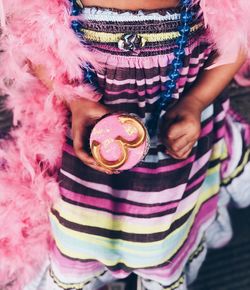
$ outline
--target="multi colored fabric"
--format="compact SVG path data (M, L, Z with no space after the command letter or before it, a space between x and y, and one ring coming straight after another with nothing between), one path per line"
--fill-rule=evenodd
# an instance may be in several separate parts
M0 90L2 95L8 95L8 106L13 110L13 125L10 134L10 138L0 140L0 224L1 228L0 237L1 242L0 253L1 258L0 269L0 289L23 290L24 286L42 270L43 264L47 262L50 245L50 226L47 213L58 195L57 173L61 163L61 150L65 134L66 112L62 100L70 100L78 96L96 101L101 97L88 85L82 81L82 75L81 66L87 62L95 66L95 55L85 48L74 34L70 24L75 17L70 14L70 0L0 0L0 23L1 27L0 44ZM249 48L249 13L250 6L247 0L193 0L199 2L204 15L206 26L211 30L211 36L223 57L223 64L232 62L235 58L239 47ZM53 87L46 87L31 70L29 64L36 66L42 65L49 80L53 81ZM232 182L232 186L236 187L235 198L238 194L247 198L247 182L239 186ZM222 64L217 60L216 65Z
M141 163L131 170L117 175L107 175L93 170L82 163L74 154L70 129L64 147L62 168L59 177L61 198L54 206L50 215L54 245L50 254L51 264L43 285L54 285L55 289L97 289L102 284L95 282L103 279L106 282L125 277L134 272L143 278L146 289L186 289L186 284L194 279L205 255L207 229L216 224L218 200L221 184L231 183L231 176L239 178L249 160L249 154L240 150L242 157L236 162L230 162L229 155L234 157L230 131L231 125L225 120L228 112L228 97L222 96L203 111L201 119L201 134L189 157L184 160L176 160L165 154L163 145L157 134L152 138L149 153ZM156 102L167 78L167 74L173 58L175 43L172 39L157 39L157 35L174 32L180 23L179 8L147 12L141 11L124 13L118 10L108 9L84 8L83 13L83 31L89 31L81 39L90 49L104 69L97 74L98 86L103 95L101 102L113 110L135 113L145 122L154 110ZM206 31L202 25L202 15L193 21L198 28L191 34L184 63L174 96L176 100L182 97L206 65L206 61L213 55L213 46L204 40ZM117 46L117 40L122 34L131 33L141 34L146 31L155 42L146 42L145 46L134 54L122 51ZM239 140L248 139L243 126L242 127ZM107 36L112 34L112 39L107 42Z

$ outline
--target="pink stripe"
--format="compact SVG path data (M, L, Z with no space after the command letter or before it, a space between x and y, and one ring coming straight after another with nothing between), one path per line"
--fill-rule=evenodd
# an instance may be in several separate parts
M211 155L211 151L210 149L207 153L200 158L194 161L193 164L190 174L189 179L193 177L208 161Z
M159 167L155 169L145 168L141 167L137 167L131 170L131 171L139 173L152 174L164 173L167 172L176 170L181 168L193 162L195 158L195 157L193 154L192 156L185 160L178 162L178 163L165 166Z
M156 85L156 86L150 89L146 89L143 91L138 91L138 89L126 89L119 91L113 92L115 91L105 90L106 95L107 94L112 95L119 95L123 93L132 94L137 94L139 96L145 96L146 94L150 94L149 95L154 93L158 91L161 87L161 85Z
M69 178L74 181L88 188L109 194L110 195L115 197L122 198L136 202L140 203L143 199L143 203L148 204L155 204L159 203L159 199L163 203L170 202L174 200L178 200L181 198L186 187L186 184L182 184L172 188L166 189L162 191L156 192L137 191L131 190L117 190L107 185L86 181L75 176L61 169L61 173Z
M188 74L190 76L197 76L198 73L200 69L200 65L195 66L197 67L193 67L189 69Z
M197 240L199 232L203 224L210 222L214 217L216 213L218 199L217 195L203 204L197 216L186 241L184 245L172 262L165 266L154 270L153 269L147 270L143 270L137 271L149 276L152 280L152 277L157 277L166 280L170 277L175 275L173 273L181 271L186 263L189 257L195 249L194 246Z
M185 213L191 210L196 205L198 198L201 193L201 187L198 188L198 189L194 191L191 195L189 195L184 199L179 202L179 204L175 214L176 216L180 215L184 215L182 214ZM205 174L204 175L205 177Z
M160 55L140 57L132 56L131 57L127 56L126 57L119 55L110 55L110 53L96 51L96 54L98 62L103 63L108 66L116 68L119 63L119 67L126 68L147 69L151 69L157 67L166 67L172 62L174 55L172 54L167 55L163 54ZM197 56L199 57L191 57L190 64L195 65L200 65L200 60L206 59L212 50L209 48L204 51ZM197 43L195 43L188 49L188 53L191 54L193 50L197 47ZM146 50L149 52L159 51L164 51L166 48L160 49L153 49L155 48ZM108 46L109 51L115 51L120 52L120 50L112 48ZM107 49L107 46L97 46L106 49Z
M202 194L201 189L201 187L200 187L190 195L183 199L179 202L179 203L174 200L172 204L177 205L177 202L178 203L178 207L175 213L158 217L147 219L147 223L145 225L145 219L127 216L121 216L117 215L112 217L113 220L116 221L129 224L133 224L135 223L143 229L143 228L148 227L154 228L155 224L156 226L160 224L165 225L164 229L167 230L174 221L176 217L177 216L189 211L190 210L194 207L196 202L199 195ZM86 213L89 212L94 216L99 214L100 216L100 211L95 209L82 208L82 211ZM104 218L110 218L110 213L101 212L101 216ZM100 200L99 199L98 204L99 205L100 204ZM98 224L95 225L98 226ZM144 198L143 201L144 203Z
M119 95L120 93L137 94L142 97L145 93L145 91L149 94L153 93L159 89L160 84L156 85L160 81L163 85L166 81L168 77L161 77L157 76L152 78L141 80L130 79L122 80L110 79L106 78L106 82L109 84L118 86L126 84L135 84L138 86L151 85L155 83L156 83L155 87L150 89L146 89L142 92L138 92L138 90L136 89L128 89L122 90L118 92L114 92L109 90L106 90L107 93L111 95ZM199 70L199 68L195 68L190 71L189 68L184 68L181 72L182 75L178 81L178 85L180 88L184 86L188 80L193 79L193 77L196 77L196 75ZM99 76L103 79L104 77ZM189 79L188 77L189 74Z
M187 186L186 191L187 189L187 191L191 189L197 185L203 182L204 180L205 174L201 176L193 182Z
M142 86L146 84L147 85L151 85L157 82L162 81L160 82L165 82L167 79L167 77L154 76L156 77L141 80L131 79L120 80L112 79L105 78L107 79L105 79L106 83L118 86L124 85L128 85L135 84L138 86ZM104 77L101 75L97 75L102 79L104 79Z
M65 197L73 201L96 207L98 204L98 208L103 209L104 209L115 212L115 214L125 214L144 215L158 213L163 212L167 210L175 208L178 206L178 202L172 202L169 204L164 205L160 206L148 206L146 207L134 205L123 202L123 203L119 202L115 202L115 201L102 198L98 198L80 194L73 192L63 188L61 188L61 194Z
M223 138L225 135L225 130L226 132L225 126L222 126L216 133L216 137L219 139Z
M54 242L51 249L52 266L54 271L57 273L62 273L60 274L64 276L65 279L65 276L69 275L69 279L80 278L81 278L81 281L85 279L87 279L87 277L92 277L96 273L100 273L104 271L104 266L100 263L98 261L90 262L86 262L82 263L81 261L73 260L67 258L62 255L57 248L55 242ZM69 280L72 284L72 279L71 281ZM74 275L74 277L71 276ZM71 270L74 269L73 271Z
M217 208L218 199L218 195L216 195L210 200L209 200L204 204L202 206L197 216L189 234L189 236L187 240L181 250L175 258L173 262L174 266L170 271L170 275L179 270L181 266L185 264L185 259L186 257L186 260L193 250L193 246L196 241L199 232L202 225L211 220L215 216ZM164 267L169 269L169 266Z
M179 162L178 163L160 167L153 169L148 168L138 167L131 169L132 172L142 173L149 174L155 174L167 172L176 170L181 168L193 162L195 157L194 154L187 159ZM75 156L74 150L72 149L74 148L67 144L65 144L63 150L64 148L64 151L74 156Z
M211 121L204 127L203 127L201 132L200 137L203 137L207 135L212 131L213 127L214 120L213 122L213 120Z
M225 117L226 116L226 112L225 111L221 111L215 118L215 121L218 122L222 121Z

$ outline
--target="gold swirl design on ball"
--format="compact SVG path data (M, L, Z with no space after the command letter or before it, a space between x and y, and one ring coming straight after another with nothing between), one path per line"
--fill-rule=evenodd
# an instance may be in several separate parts
M117 136L114 140L118 145L121 151L121 156L117 160L111 161L108 160L103 157L100 151L101 144L98 141L94 140L91 145L91 151L94 158L98 163L101 166L107 169L112 170L116 170L123 166L128 159L129 152L127 148L137 148L145 142L147 135L146 130L143 124L136 118L132 116L121 115L118 118L120 122L123 126L128 135L133 135L136 131L137 135L136 138L130 141L121 136Z

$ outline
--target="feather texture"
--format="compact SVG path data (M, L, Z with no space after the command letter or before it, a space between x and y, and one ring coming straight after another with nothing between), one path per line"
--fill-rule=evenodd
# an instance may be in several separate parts
M48 217L47 213L58 195L59 191L56 181L57 170L60 166L62 147L64 140L67 118L65 108L62 103L64 99L69 100L75 97L82 97L97 101L102 97L89 85L82 82L82 72L80 67L87 61L92 63L93 67L99 68L91 52L82 46L70 27L72 18L69 14L69 0L0 0L2 32L1 36L0 71L0 92L9 96L8 106L13 109L14 119L14 127L11 133L11 139L0 141L0 221L1 228L0 239L0 289L22 290L24 286L37 273L47 257L50 237ZM248 48L249 14L250 16L248 0L201 0L200 4L204 13L206 24L210 29L212 38L220 53L221 57L215 65L233 61L236 57L241 47ZM30 63L43 66L47 77L53 84L51 88L47 88L34 74L31 69Z

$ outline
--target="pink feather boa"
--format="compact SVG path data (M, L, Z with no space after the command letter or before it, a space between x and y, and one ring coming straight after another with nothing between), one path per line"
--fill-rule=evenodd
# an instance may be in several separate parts
M9 106L13 109L15 129L12 130L12 140L1 140L0 147L0 215L0 289L9 289L22 290L24 286L41 268L46 259L49 247L50 235L48 216L49 209L59 193L56 177L57 170L60 166L62 146L66 127L66 110L62 103L63 99L69 100L74 97L83 97L98 101L101 96L90 86L82 83L82 73L80 67L87 60L97 67L95 60L90 52L82 47L79 41L70 28L72 18L69 14L69 7L68 0L0 0L0 12L2 31L1 39L0 68L0 93L9 95ZM205 18L206 23L210 28L212 37L218 48L221 56L218 64L234 61L241 47L247 48L250 10L249 0L201 0L201 5ZM41 64L46 68L48 78L53 81L52 89L46 88L30 71L29 62L36 64Z

